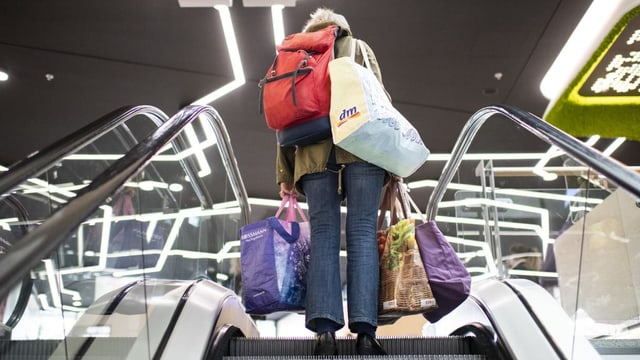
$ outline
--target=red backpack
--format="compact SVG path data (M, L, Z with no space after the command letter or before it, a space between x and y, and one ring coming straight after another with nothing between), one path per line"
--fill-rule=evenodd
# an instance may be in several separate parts
M340 30L338 26L332 25L318 31L297 33L287 36L277 48L277 54L265 77L259 82L261 112L263 112L269 128L276 130L278 141L281 146L304 145L330 137L331 131L329 119L330 99L330 81L328 71L328 64L334 57L334 44Z

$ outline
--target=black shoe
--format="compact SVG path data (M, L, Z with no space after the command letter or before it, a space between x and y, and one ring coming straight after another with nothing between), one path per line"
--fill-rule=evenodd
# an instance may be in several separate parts
M386 351L382 347L380 343L373 337L365 333L357 334L356 345L356 350L357 354L362 355L387 355Z
M314 355L337 355L338 353L335 335L333 332L325 332L317 335L316 344L314 352Z

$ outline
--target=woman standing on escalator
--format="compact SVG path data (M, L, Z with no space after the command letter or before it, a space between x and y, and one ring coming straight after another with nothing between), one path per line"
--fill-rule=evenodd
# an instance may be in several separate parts
M342 295L340 274L341 204L345 200L347 209L345 228L347 259L347 304L350 332L357 333L356 352L362 355L380 355L387 354L375 337L378 321L379 260L376 233L381 190L389 174L379 167L361 160L352 154L334 146L331 137L313 144L299 147L277 147L277 178L281 196L304 194L308 205L311 230L311 250L309 270L307 277L306 316L306 327L317 334L314 355L337 355L335 332L344 326ZM303 32L314 32L331 25L340 26L342 35L335 41L335 57L350 56L352 39L350 27L344 16L335 13L329 9L322 8L315 11L304 27ZM366 54L356 50L355 60L362 64L364 56L368 57L372 69L381 83L380 68L370 47L363 42Z

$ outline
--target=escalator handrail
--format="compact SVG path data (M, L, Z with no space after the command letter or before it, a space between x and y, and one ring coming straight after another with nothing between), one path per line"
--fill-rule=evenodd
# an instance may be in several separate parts
M230 183L235 196L239 203L243 217L243 224L248 224L250 219L250 206L247 193L241 175L232 146L231 147L230 137L222 119L217 111L210 106L201 114L205 116L214 130L219 150L221 153L221 158L225 167L229 173Z
M122 107L111 112L24 159L10 166L8 171L0 176L0 198L4 197L21 184L30 178L36 177L45 172L68 156L112 130L137 115L145 115L159 126L170 118L163 112L155 107L146 105Z
M10 315L3 325L8 329L12 329L17 325L24 314L27 308L33 285L33 280L30 274L26 273L23 277L20 289L12 311ZM5 202L14 210L21 225L19 227L20 235L24 236L28 231L26 224L29 218L27 210L21 202L13 196L10 195L1 200Z
M216 111L209 106L187 106L152 132L147 138L143 140L100 174L88 185L79 191L76 197L72 198L67 204L56 211L40 225L31 231L17 243L9 249L0 263L0 298L6 295L17 282L21 279L25 272L36 266L42 259L47 257L66 240L68 235L132 177L142 170L163 147L174 139L185 127L202 114L206 113L213 117L218 116Z
M445 166L436 186L430 196L426 210L427 220L434 220L440 203L461 162L476 134L485 121L494 115L500 114L549 144L557 147L576 160L604 175L613 183L629 192L640 199L640 175L629 170L620 162L603 154L599 151L586 145L572 136L534 115L509 105L493 105L482 108L472 115L462 130L455 144L450 157Z

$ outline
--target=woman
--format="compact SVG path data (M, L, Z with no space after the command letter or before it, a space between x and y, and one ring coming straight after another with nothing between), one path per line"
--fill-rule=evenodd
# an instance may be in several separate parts
M378 212L381 190L388 175L384 170L334 146L331 137L316 143L302 147L277 147L277 178L281 196L304 194L308 205L311 230L311 253L307 284L306 313L306 327L317 334L314 355L337 355L335 331L344 326L340 274L341 202L346 201L347 212L345 225L347 260L347 289L349 328L351 332L357 333L356 352L362 355L380 355L386 353L375 337L377 325L379 274L379 262L376 236ZM304 33L317 31L331 25L338 25L342 30L335 44L335 57L350 56L352 38L350 28L345 18L329 9L321 8L313 13L303 29ZM355 60L363 64L363 56L368 56L373 71L382 83L379 67L374 54L365 43L366 55L356 49Z

